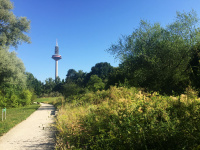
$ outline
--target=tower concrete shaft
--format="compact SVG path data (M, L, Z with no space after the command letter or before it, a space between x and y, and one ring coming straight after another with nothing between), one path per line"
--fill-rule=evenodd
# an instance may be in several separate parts
M55 80L58 76L58 60L62 59L61 56L60 54L59 56L59 49L58 44L56 39L55 53L56 54L52 55L52 59L56 60L55 61Z
M58 60L56 60L55 63L55 80L58 76Z

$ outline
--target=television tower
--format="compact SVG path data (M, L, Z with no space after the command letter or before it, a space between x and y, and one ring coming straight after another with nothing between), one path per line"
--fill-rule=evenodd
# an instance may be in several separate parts
M58 44L56 39L55 53L56 54L52 55L52 59L56 60L55 61L55 80L58 76L58 60L62 59L61 56L60 54L59 56L59 49Z

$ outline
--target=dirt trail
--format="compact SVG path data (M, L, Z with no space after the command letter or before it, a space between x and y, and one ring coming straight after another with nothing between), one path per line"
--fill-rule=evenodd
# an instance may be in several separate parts
M53 150L55 145L54 132L52 125L54 123L55 109L52 105L48 104L41 104L41 107L37 110L29 117L24 121L19 124L13 128L7 133L1 137L0 138L0 150Z

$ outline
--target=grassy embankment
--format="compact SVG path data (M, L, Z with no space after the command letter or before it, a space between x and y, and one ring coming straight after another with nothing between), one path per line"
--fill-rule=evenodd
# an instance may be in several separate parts
M33 101L37 102L50 103L56 100L58 97L47 97L43 98L39 98Z
M63 97L47 97L45 98L39 98L34 101L36 102L40 102L44 103L53 104L57 109L57 107L60 108L62 104L63 100Z
M34 111L38 109L40 105L36 104L34 104L32 105L16 108L8 108L6 111L6 120L3 120L2 122L2 110L0 111L1 113L0 112L1 117L0 122L0 136L4 135L2 134L8 132L9 130L19 123L24 120L31 115Z
M43 98L39 98L34 101L36 102L49 103L53 103L59 99L60 98L62 97L45 97Z
M175 97L163 96L156 93L150 95L146 93L143 94L135 88L120 88L112 87L106 91L99 91L95 93L88 93L83 95L73 96L65 100L68 102L60 108L58 113L56 126L59 133L57 137L57 149L106 149L124 150L131 149L135 150L144 149L152 149L156 150L165 149L196 149L200 148L200 103L193 91L188 91L187 94L180 97ZM61 104L61 99L54 103Z

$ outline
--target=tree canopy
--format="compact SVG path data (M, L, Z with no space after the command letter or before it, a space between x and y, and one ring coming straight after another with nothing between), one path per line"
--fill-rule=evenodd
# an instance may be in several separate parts
M30 21L25 18L27 17L16 17L11 10L13 9L13 4L9 1L11 0L0 0L0 46L2 47L8 46L12 46L17 47L17 45L23 43L21 42L25 42L30 43L30 39L25 33L29 31L30 27Z
M0 0L0 107L4 107L8 105L11 107L17 107L17 106L30 104L31 100L32 93L27 89L27 80L25 72L25 68L23 62L17 56L15 52L16 51L10 52L9 49L12 46L16 48L17 48L17 46L23 42L31 43L29 38L25 33L29 32L30 26L30 21L25 18L27 17L19 17L15 16L11 10L13 9L13 4L9 1L11 0Z
M159 91L166 93L170 93L174 92L181 93L188 86L190 82L190 78L191 68L190 63L195 52L194 53L193 47L199 42L200 38L200 29L196 27L198 20L196 13L192 11L188 13L182 12L184 13L177 12L177 16L175 22L171 23L165 28L161 27L160 23L151 24L147 22L142 20L138 29L136 29L132 34L128 36L124 36L120 39L118 43L111 46L107 51L111 53L121 60L122 64L120 66L129 82L133 86L144 87L150 90Z
M109 63L105 62L101 62L101 63L94 64L96 65L92 67L91 70L90 75L96 75L100 78L104 80L105 79L106 79L113 70L113 68Z

